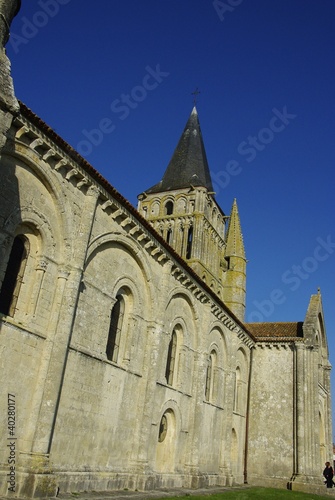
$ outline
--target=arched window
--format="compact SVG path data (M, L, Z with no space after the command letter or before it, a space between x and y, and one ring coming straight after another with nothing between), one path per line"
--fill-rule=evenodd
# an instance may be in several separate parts
M217 355L215 350L212 350L208 360L206 375L205 396L205 400L208 401L213 401L214 395L215 377L216 361Z
M239 366L236 367L235 380L235 393L234 410L235 412L239 412L241 411L242 393L241 395L242 389L241 370Z
M159 424L159 429L158 442L163 442L166 436L168 428L168 422L166 414L164 414L161 419L160 426Z
M212 376L212 357L210 356L208 361L206 373L206 380L205 393L205 397L206 401L209 401L210 397L211 378Z
M165 215L170 215L174 212L173 211L174 206L172 201L167 201L165 205Z
M158 201L153 201L151 205L151 211L150 216L153 217L157 217L159 215L160 205Z
M180 255L183 255L184 245L184 229L183 225L180 225L179 228L180 233L179 237L180 243L181 241L180 251Z
M248 368L248 364L247 360L246 355L242 349L238 349L236 357L235 383L234 406L234 411L241 415L245 415L246 411L247 399L247 390Z
M121 334L124 321L125 309L125 300L122 294L116 296L116 301L111 311L109 332L106 350L107 359L114 362L117 362L119 353Z
M184 197L180 197L176 203L176 210L178 214L182 214L186 212L186 199Z
M16 306L24 274L29 253L29 241L24 235L17 235L14 239L6 270L3 281L0 293L0 312L10 316L14 316Z
M177 432L176 425L176 417L172 409L167 409L163 415L159 424L157 448L156 449L156 462L155 469L164 473L168 472L173 473L176 466L176 445L177 441L176 436Z
M172 385L173 383L175 369L176 361L177 339L177 334L175 329L174 328L171 338L168 349L165 377L168 385Z
M193 234L193 228L192 226L188 228L187 243L186 258L189 259L190 259L192 254L192 250Z
M170 227L167 231L166 238L167 243L171 245L172 241L172 230Z

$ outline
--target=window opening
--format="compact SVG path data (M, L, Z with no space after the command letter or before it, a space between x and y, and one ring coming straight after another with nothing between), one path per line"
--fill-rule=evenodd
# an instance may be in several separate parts
M216 361L216 357L217 355L215 350L212 350L208 360L206 375L205 396L205 401L209 401L213 400L214 393L215 377Z
M193 227L191 226L188 230L187 244L186 257L188 259L192 258L191 257L192 251L193 233Z
M107 359L114 362L117 362L119 352L121 333L124 317L125 307L125 303L124 299L122 295L117 295L116 300L111 312L109 332L106 350Z
M173 212L173 202L171 201L167 201L165 205L165 214L167 215L171 215Z
M29 241L24 235L15 236L13 243L6 270L0 293L0 312L10 316L14 316L14 314L24 274L29 253Z
M168 428L168 424L166 415L164 414L161 419L160 426L159 424L159 429L158 442L163 442L166 436Z
M212 356L210 356L208 361L206 375L205 397L205 401L209 401L210 397L210 392L212 373Z
M168 244L171 244L172 238L172 230L170 229L167 230L166 240Z
M165 377L168 385L172 385L175 366L176 354L177 340L177 336L175 330L174 330L172 334L168 349L168 351L166 369Z
M238 365L236 369L235 382L235 397L234 408L236 412L239 412L240 411L241 401L241 388L242 390L241 381L241 371L239 366Z

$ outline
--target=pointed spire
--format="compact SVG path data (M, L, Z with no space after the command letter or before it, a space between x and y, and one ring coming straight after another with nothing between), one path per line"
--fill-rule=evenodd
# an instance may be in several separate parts
M194 106L177 146L161 181L150 189L146 190L146 193L160 192L186 188L190 186L199 186L204 187L213 193L213 188L207 159L198 117L196 107Z
M246 263L245 252L241 228L236 199L234 199L226 238L225 258L227 261L228 267L224 279L224 301L234 314L244 322L245 306L246 284Z
M245 252L243 238L242 234L240 221L236 199L234 199L228 226L226 241L226 248L225 255L228 257L232 256L241 257L245 259Z

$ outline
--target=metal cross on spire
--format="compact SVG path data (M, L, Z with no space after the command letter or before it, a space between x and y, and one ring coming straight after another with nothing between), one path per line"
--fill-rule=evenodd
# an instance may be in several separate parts
M198 90L198 86L191 94L194 96L193 101L195 107L197 100L197 98L198 94L202 93Z

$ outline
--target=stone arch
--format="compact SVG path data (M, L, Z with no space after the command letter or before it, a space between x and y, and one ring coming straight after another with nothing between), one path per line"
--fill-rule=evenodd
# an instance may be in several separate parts
M160 200L158 199L153 199L150 203L148 213L149 218L154 217L158 217L160 213Z
M175 207L175 198L172 194L168 194L162 198L162 205L161 205L164 212L162 215L168 215L170 214L166 214L165 210L167 202L171 202L173 206L173 211Z
M14 239L3 280L0 289L0 312L9 316L14 316L17 302L19 296L22 283L24 278L27 261L30 253L30 243L28 238L24 235L19 234Z
M154 291L152 287L150 267L147 257L143 249L138 242L125 236L111 232L107 232L102 234L101 234L92 240L88 248L87 256L85 264L85 268L86 270L93 258L104 248L115 245L122 247L128 252L137 264L141 272L143 279L143 287L139 288L139 284L129 273L125 272L120 276L118 273L110 287L108 293L112 296L115 292L116 288L127 285L136 290L136 294L138 302L149 313L152 318L154 304L151 299L154 295Z
M225 236L224 235L224 224L222 215L219 213L218 212L217 221L217 230L221 237Z
M218 347L216 344L212 344L210 347L208 356L207 357L206 375L205 388L205 401L212 403L216 403L217 399L218 385Z
M181 195L176 198L176 204L175 202L176 209L176 213L178 214L182 214L186 213L187 205L187 200L186 196L182 195Z
M134 299L132 287L125 285L123 286L118 286L114 295L115 299L111 310L110 319L109 332L106 344L106 355L108 360L120 364L120 359L126 362L130 361L129 348L127 350L127 339L129 332L131 316L132 316L134 307Z
M165 379L167 384L171 386L177 385L176 384L179 368L179 358L180 354L181 346L183 342L183 328L180 323L181 322L176 322L172 329L172 332L170 332L170 338L168 347L167 351L165 367Z
M155 469L157 472L166 473L174 473L179 461L178 448L178 443L182 424L181 417L181 412L175 400L168 400L161 409L157 422L157 442L156 446Z
M164 215L172 215L174 211L174 203L173 201L169 199L164 204Z
M192 375L194 368L194 349L196 349L197 337L198 333L196 329L197 320L197 315L192 296L186 291L178 287L170 292L165 310L164 321L164 330L166 334L164 341L161 346L161 353L162 359L167 359L167 356L172 333L176 326L180 325L179 333L177 336L177 350L176 373L174 380L174 386L186 392L190 390ZM164 364L161 375L163 381L165 377L165 365Z
M49 166L41 160L39 156L26 145L20 143L20 151L16 151L10 154L4 154L2 157L4 165L8 163L15 166L15 171L18 167L23 172L32 175L44 186L45 190L49 197L53 206L52 211L52 217L42 215L43 210L38 206L38 202L34 203L28 203L22 200L19 201L19 208L16 208L6 222L9 228L17 220L25 221L25 216L24 211L32 216L33 220L37 216L44 219L41 225L35 223L40 231L45 225L52 226L52 231L48 232L54 236L53 246L59 253L58 259L64 261L69 261L71 257L70 246L65 244L57 246L55 242L59 242L70 241L73 232L72 223L72 218L66 216L68 209L63 193L64 188L57 176ZM57 221L51 225L50 220ZM20 184L20 174L17 178ZM49 209L50 214L52 209Z
M233 475L236 477L239 467L239 441L237 432L235 428L232 428L231 439L231 467Z
M124 290L129 296L131 295L132 307L135 302L141 308L145 307L147 301L144 296L142 288L140 291L139 283L137 283L132 276L125 273L121 276L117 278L113 285L111 289L111 293L114 298L120 290Z
M88 248L88 253L84 268L84 282L86 273L96 258L102 253L111 250L116 250L120 253L124 252L125 258L131 261L139 272L141 276L141 285L137 279L128 271L123 267L122 274L117 269L119 265L113 270L114 279L112 281L106 280L106 287L103 291L111 297L119 287L128 286L136 291L136 295L141 305L147 307L149 303L148 293L151 295L150 285L144 286L150 282L149 276L150 276L148 264L144 258L144 251L140 255L136 245L127 239L111 233L106 233L98 237L92 242ZM103 267L101 271L103 275L105 270Z
M180 287L176 287L171 290L168 296L165 308L165 313L167 314L172 305L173 301L180 300L184 301L185 305L186 303L191 314L190 318L192 323L192 329L195 333L195 325L199 317L198 311L196 306L196 302L193 296L189 291L184 288ZM181 313L178 315L185 324L189 331L189 326L187 326L183 317ZM187 338L188 341L191 341L191 338ZM195 338L194 334L192 337Z
M227 377L230 368L228 362L229 356L229 352L227 348L228 344L222 329L218 324L214 324L211 328L208 339L208 345L207 356L213 350L215 350L217 356L216 365L213 371L214 378L213 385L213 401L220 406L224 406L225 400L227 393L226 386L228 378Z
M22 206L11 213L7 219L4 226L5 228L13 237L18 234L25 231L32 232L39 235L40 240L41 240L39 253L47 256L54 260L58 258L59 260L59 255L55 252L58 250L57 243L57 238L49 221L43 214L31 206Z
M1 257L0 280L1 295L3 286L7 286L5 282L8 275L10 263L10 257L14 248L15 241L19 238L24 238L26 242L27 253L25 257L25 261L23 273L20 277L20 287L15 286L15 298L13 303L8 312L13 317L24 324L31 319L32 315L35 313L41 297L46 295L47 286L41 286L46 278L46 272L49 266L54 265L55 254L54 241L52 230L48 222L45 217L28 207L17 211L8 218L6 226L9 234L1 246Z
M241 373L242 377L244 381L247 381L248 377L248 357L245 348L241 346L241 347L238 348L236 355L236 364L240 365Z
M77 313L73 338L79 345L89 349L103 360L114 362L125 368L129 365L135 370L142 371L146 341L147 321L151 319L154 305L151 300L153 296L148 263L144 251L131 239L119 234L105 233L93 239L89 247L84 269L82 291L78 302ZM113 357L109 351L108 343L113 333L113 308L117 300L117 295L124 295L125 305L125 320L120 341L118 355Z
M230 341L229 343L229 337L225 328L222 327L222 323L216 320L210 325L209 334L209 342L215 342L219 346L220 354L220 358L219 360L220 364L228 367L230 358L232 357L232 346Z
M215 228L216 230L217 228L217 219L218 211L216 206L215 205L212 209L212 213L211 214L212 218L211 221L212 219L212 224Z
M236 356L235 377L234 405L234 411L239 414L244 416L246 412L247 394L248 372L248 365L246 353L244 348L240 347L237 352Z

